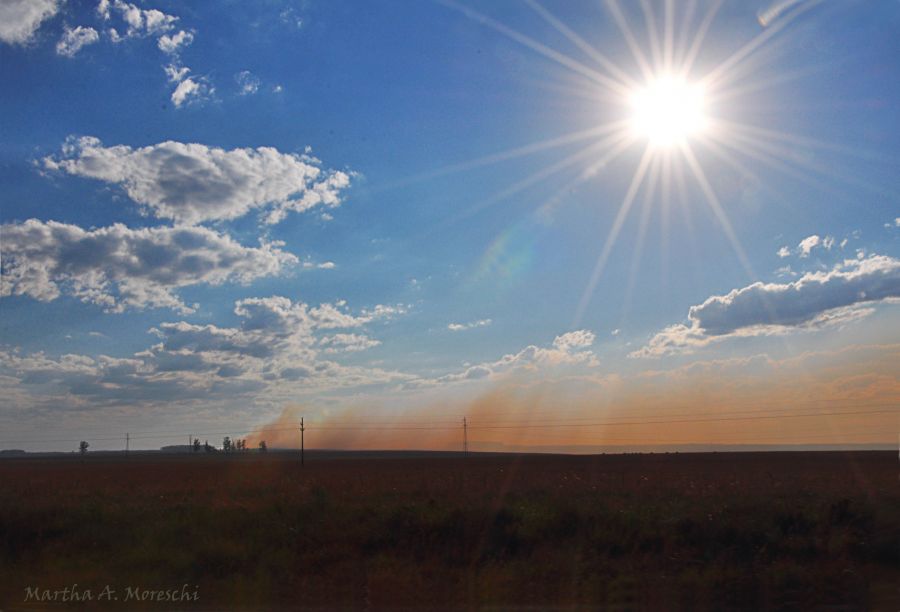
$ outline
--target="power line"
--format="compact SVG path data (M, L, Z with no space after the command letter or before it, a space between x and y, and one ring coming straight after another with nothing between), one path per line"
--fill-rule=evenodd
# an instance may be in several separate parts
M896 407L892 404L890 409L796 413L763 414L764 411L753 412L751 416L727 416L689 419L621 420L609 420L593 422L582 422L589 416L538 422L491 424L499 421L488 421L472 424L466 422L466 429L484 430L501 429L527 429L538 428L635 426L668 424L766 420L792 418L810 418L830 416L838 417L892 413L896 411ZM459 424L410 426L404 425L366 425L358 424L344 425L314 424L312 430L351 431L355 430L370 431L413 431L446 430L456 428ZM93 436L87 435L79 438L31 439L6 440L1 443L53 443L76 442L85 438L95 441L121 440L122 436ZM238 432L233 431L201 432L203 436L232 435L241 435L290 431L296 431L296 426L290 427L268 427ZM125 434L129 440L165 439L180 437L182 433L148 433L140 435ZM697 413L686 413L687 417Z

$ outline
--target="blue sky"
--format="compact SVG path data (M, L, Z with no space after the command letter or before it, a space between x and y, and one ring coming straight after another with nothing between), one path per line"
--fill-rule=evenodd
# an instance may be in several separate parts
M695 39L697 54L685 81L705 85L707 128L672 147L654 146L632 126L631 94L647 84L626 33L657 79L664 71L666 3L650 3L650 19L633 3L435 2L97 2L8 0L0 8L0 117L0 211L3 269L0 309L0 413L6 446L67 447L39 440L95 437L98 449L123 431L249 431L287 412L326 421L351 414L401 421L469 416L491 396L513 414L601 418L715 410L724 414L764 402L782 410L879 410L900 400L897 364L900 284L900 157L895 136L900 130L900 3L731 2L673 6L672 70L679 71ZM851 418L786 420L797 441L880 441L892 439L897 417L881 412ZM714 441L717 432L699 427L683 435ZM643 181L632 183L644 159L649 160ZM633 435L653 439L661 432L645 428Z

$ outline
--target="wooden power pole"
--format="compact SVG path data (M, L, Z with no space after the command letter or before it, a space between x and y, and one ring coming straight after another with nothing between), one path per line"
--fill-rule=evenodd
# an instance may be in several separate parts
M305 465L304 464L304 456L305 452L304 443L304 434L305 428L304 423L304 419L305 418L301 417L300 429L301 437L301 466Z
M130 433L126 433L125 439L126 443L126 450L125 448L126 456L129 452L130 442Z

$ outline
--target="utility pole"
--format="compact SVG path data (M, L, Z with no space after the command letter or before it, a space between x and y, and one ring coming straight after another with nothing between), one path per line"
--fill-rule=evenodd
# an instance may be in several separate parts
M467 428L467 421L465 416L463 419L463 446L464 454L467 458L468 454Z
M301 417L300 429L301 437L301 466L305 465L304 464L304 455L305 451L304 444L304 434L305 428L304 423L304 419L305 418Z
M130 442L130 434L126 433L125 439L126 443L126 450L125 448L126 456L129 452Z

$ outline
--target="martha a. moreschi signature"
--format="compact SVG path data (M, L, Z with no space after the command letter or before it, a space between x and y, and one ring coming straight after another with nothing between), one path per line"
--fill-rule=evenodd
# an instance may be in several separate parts
M134 586L127 586L123 589L115 589L110 585L106 585L100 590L95 590L88 588L81 588L77 583L63 588L55 588L25 587L24 602L76 602L91 601L156 602L186 602L199 600L199 588L195 585L192 589L187 583L176 589L152 589Z

